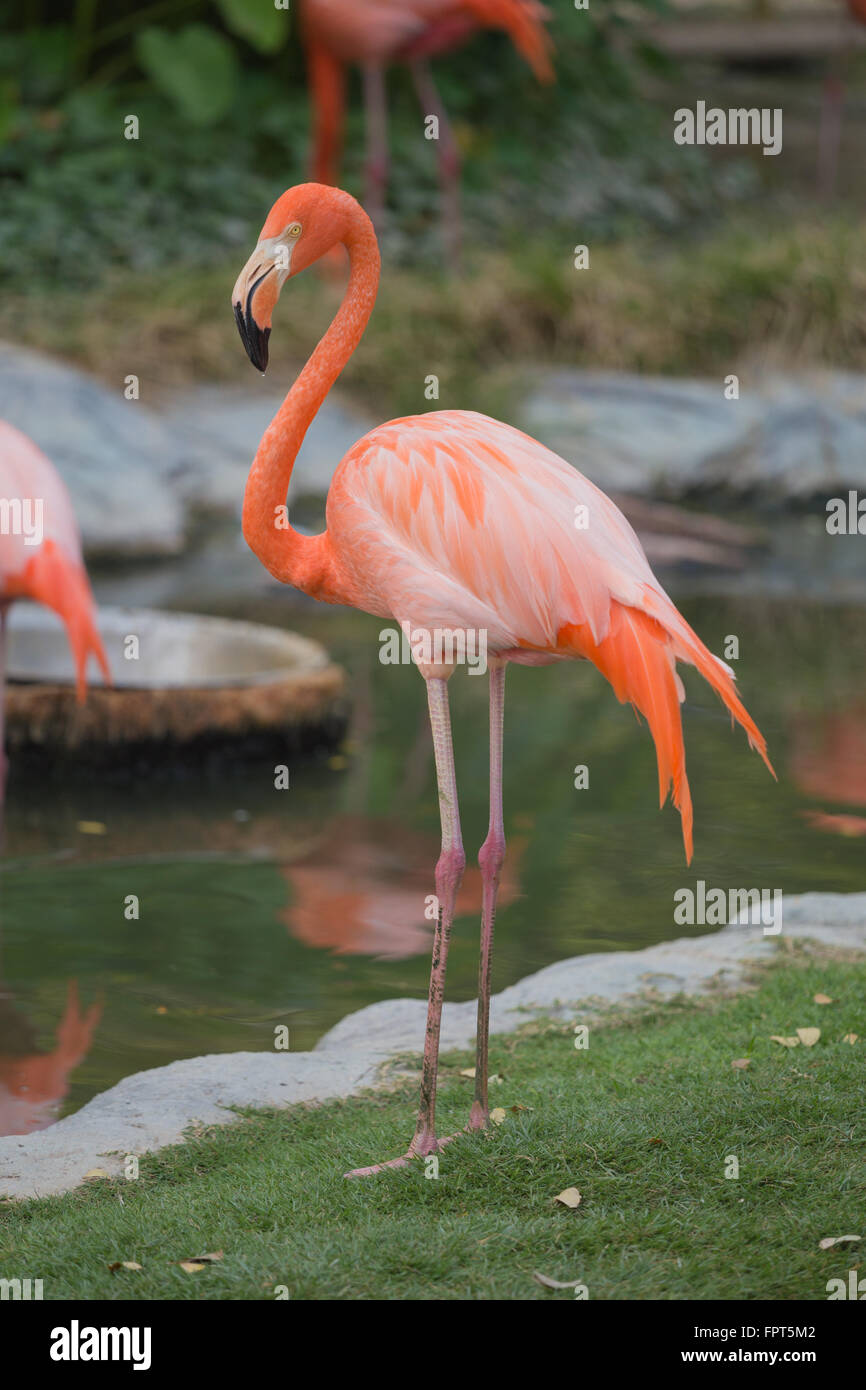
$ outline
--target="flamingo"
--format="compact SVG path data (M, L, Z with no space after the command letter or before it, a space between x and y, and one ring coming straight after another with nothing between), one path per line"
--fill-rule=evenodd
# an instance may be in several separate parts
M303 0L302 23L313 106L314 144L311 173L319 183L336 184L344 118L346 66L358 62L362 67L367 136L366 203L376 226L381 225L388 168L387 119L385 68L393 62L407 62L424 117L436 117L438 124L437 150L446 245L451 256L456 257L459 241L459 153L454 134L432 78L428 59L459 46L476 31L483 28L505 30L541 82L553 81L549 39L542 25L547 11L535 0Z
M83 700L86 690L86 669L89 656L94 655L107 682L111 676L95 622L93 599L82 557L79 535L69 494L54 466L29 438L6 422L0 420L0 812L4 801L6 768L4 716L6 624L9 605L17 598L28 597L55 610L64 622L76 666L77 699Z
M441 824L441 852L435 869L436 913L419 1111L414 1135L404 1155L345 1175L362 1177L432 1154L454 1137L436 1139L435 1104L440 1026L449 940L464 863L447 685L456 664L434 649L436 633L460 631L486 637L489 672L490 763L488 832L479 854L483 886L475 1086L468 1129L486 1128L491 959L497 891L506 848L501 792L505 677L508 663L537 665L587 658L606 676L620 702L630 701L646 717L656 744L661 805L672 785L688 862L692 859L692 814L679 705L685 694L675 666L678 660L697 666L770 768L764 739L736 694L732 670L705 647L655 579L636 535L616 505L577 470L522 431L472 411L444 410L394 420L371 431L350 448L333 475L326 506L326 530L317 536L298 533L288 524L287 492L300 442L362 336L374 306L381 269L373 222L352 196L340 189L309 183L289 189L277 200L233 289L232 303L243 344L254 367L266 370L273 309L285 282L342 243L349 256L349 279L340 307L261 440L246 482L242 516L244 538L271 575L321 601L351 606L408 628L413 638L412 653L426 687L434 750Z

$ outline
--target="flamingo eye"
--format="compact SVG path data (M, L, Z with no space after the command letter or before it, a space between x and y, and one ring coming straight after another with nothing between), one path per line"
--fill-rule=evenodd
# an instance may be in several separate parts
M296 222L290 225L287 230L287 235L294 238L298 237L301 234L302 228L300 223Z

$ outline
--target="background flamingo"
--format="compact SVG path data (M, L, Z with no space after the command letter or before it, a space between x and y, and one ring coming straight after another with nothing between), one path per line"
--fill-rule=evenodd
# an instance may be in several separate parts
M439 135L436 145L443 204L444 239L453 257L459 244L459 155L456 140L430 73L429 59L461 45L479 28L504 29L541 81L551 82L550 41L543 27L544 8L534 0L303 0L302 21L313 103L314 143L312 169L314 179L330 185L337 182L344 118L346 67L356 63L362 66L367 137L366 204L377 226L381 223L387 178L388 156L385 68L394 62L408 63L423 114L438 117Z
M308 183L289 190L275 203L232 293L235 316L248 356L261 372L267 364L272 312L284 282L342 243L349 253L350 277L340 309L268 427L250 470L243 505L243 532L250 546L273 576L325 602L347 604L418 631L466 629L485 632L490 664L490 813L488 833L479 855L483 887L475 1096L469 1128L487 1125L487 1064L491 953L497 890L506 847L502 806L502 747L505 672L508 661L536 665L569 659L589 658L608 679L620 701L628 700L646 716L656 744L662 804L672 783L688 860L692 853L692 817L679 706L685 694L675 666L677 659L695 665L722 699L769 767L764 739L736 695L732 672L703 645L656 581L633 529L612 502L571 465L512 427L470 411L439 411L393 421L370 432L349 450L333 477L326 506L327 530L319 535L304 535L285 526L286 495L298 449L315 414L361 338L375 301L381 263L373 224L355 200L343 191ZM419 1116L406 1156L351 1173L364 1175L438 1150L434 1119L439 1035L449 938L464 861L446 685L454 667L417 662L427 686L439 795L443 847L434 874L440 915L435 926Z
M0 498L7 503L41 503L41 537L38 544L29 544L27 536L0 531L0 809L4 799L6 766L4 712L6 623L9 604L16 598L29 597L55 610L64 622L76 666L78 699L83 699L86 687L86 668L89 655L95 656L107 681L110 677L102 643L95 625L93 600L82 557L79 536L69 493L52 464L26 436L6 422L0 421Z

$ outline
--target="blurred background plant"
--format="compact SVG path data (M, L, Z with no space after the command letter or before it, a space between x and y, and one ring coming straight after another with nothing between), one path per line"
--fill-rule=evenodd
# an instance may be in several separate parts
M383 282L375 326L345 375L386 413L410 408L399 366L410 353L444 356L443 380L472 397L458 402L496 411L511 386L497 369L532 360L673 373L709 372L760 345L775 359L861 366L866 345L866 253L860 233L866 166L849 156L863 136L864 68L852 59L838 200L830 207L816 203L816 131L828 60L818 52L733 59L707 50L674 61L666 35L724 15L735 27L754 18L752 0L729 0L709 11L674 0L598 0L578 11L570 0L548 0L558 83L540 88L503 34L483 33L436 63L436 78L462 147L467 259L473 294L444 272L435 171L407 71L393 67L388 77L392 156ZM128 0L0 0L0 334L65 356L100 374L134 341L137 362L156 381L237 373L237 350L225 295L275 196L308 173L309 109L296 5L280 10L272 0L162 0L139 7ZM723 105L782 105L786 116L784 156L767 160L758 149L682 147L672 141L672 111L699 98ZM329 295L306 277L297 290L293 355L307 354L324 326ZM360 196L363 184L364 134L358 74L351 75L344 183ZM828 25L843 20L843 0L778 0L767 10L781 29L807 5L821 6ZM573 246L591 246L592 275L574 275ZM138 139L123 137L129 116L138 118ZM50 313L32 312L33 299L50 302Z
M17 288L60 277L67 284L92 285L113 265L139 270L187 261L210 265L246 243L276 192L305 175L309 126L304 66L296 15L268 0L161 0L151 5L93 0L3 0L0 60L0 173L4 209L0 229L0 277ZM579 222L584 235L619 236L637 224L674 226L718 198L740 198L755 184L746 162L715 169L696 152L674 147L663 111L646 107L640 84L670 72L670 62L609 4L596 4L575 23L557 24L570 3L556 0L557 83L553 93L537 87L504 36L485 33L436 69L445 101L455 120L465 162L464 186L468 215L489 245ZM406 73L396 68L390 75L394 137L391 254L407 262L436 254L436 180ZM363 139L359 102L353 99L346 165L348 185L360 192ZM638 0L637 15L665 10L667 0ZM138 117L139 139L124 139L124 119Z

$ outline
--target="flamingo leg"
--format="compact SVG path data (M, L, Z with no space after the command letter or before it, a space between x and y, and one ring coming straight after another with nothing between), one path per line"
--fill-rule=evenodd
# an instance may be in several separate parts
M461 222L459 185L460 167L459 151L453 130L433 80L427 61L417 60L411 64L411 73L424 117L436 116L438 125L437 156L442 205L443 240L451 262L456 266L459 262L461 246Z
M370 63L363 67L363 83L366 123L367 150L366 159L366 207L376 230L380 235L383 220L388 167L387 110L384 69L382 65Z
M465 856L462 841L446 679L427 678L427 690L435 758L442 834L441 851L434 875L438 909L433 945L419 1112L414 1136L406 1154L399 1158L346 1173L346 1177L368 1176L388 1168L406 1166L411 1159L434 1153L456 1136L437 1140L435 1132L435 1109L440 1031L447 957L457 895L465 866Z
M497 896L501 869L505 858L505 840L502 798L502 759L504 716L505 663L495 663L490 670L490 804L488 833L479 853L479 863L482 874L482 914L474 1102L470 1111L469 1129L482 1129L488 1125L488 1052L492 951Z

